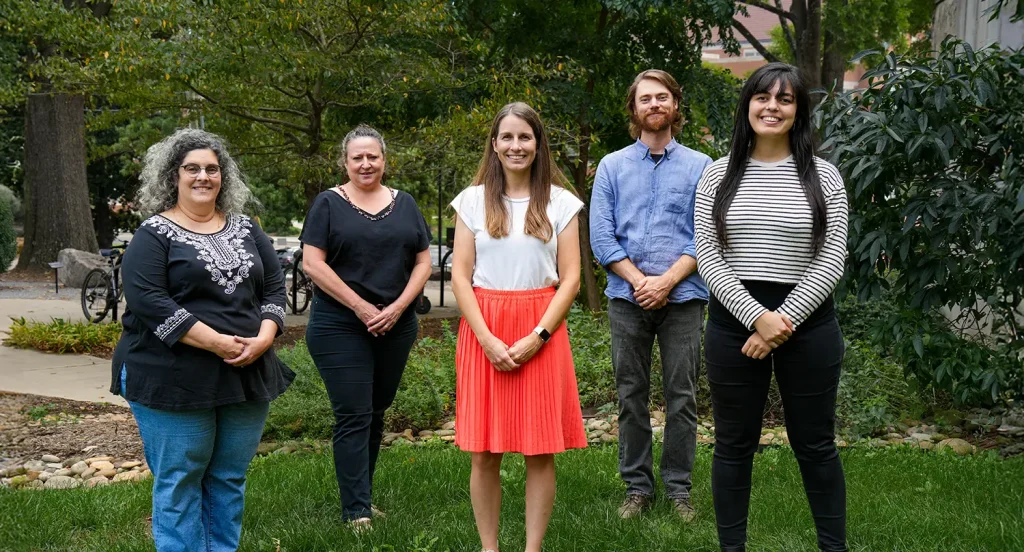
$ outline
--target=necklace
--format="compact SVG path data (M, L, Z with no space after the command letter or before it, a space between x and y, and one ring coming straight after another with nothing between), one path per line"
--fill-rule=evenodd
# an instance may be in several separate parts
M343 187L339 185L336 187L345 201L349 203L351 207L364 217L371 221L378 221L388 216L393 211L396 201L397 195L397 191L393 189L387 188L391 195L391 202L381 214L375 215L369 213L353 203L346 192Z

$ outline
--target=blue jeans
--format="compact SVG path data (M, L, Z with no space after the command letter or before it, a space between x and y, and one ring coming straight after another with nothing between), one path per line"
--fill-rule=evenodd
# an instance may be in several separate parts
M153 536L158 552L209 552L236 551L239 543L244 502L246 471L257 450L269 408L269 401L250 401L213 408L181 411L157 410L129 401L143 441L146 459L154 477L152 506ZM121 376L122 396L125 392L126 371L123 366Z

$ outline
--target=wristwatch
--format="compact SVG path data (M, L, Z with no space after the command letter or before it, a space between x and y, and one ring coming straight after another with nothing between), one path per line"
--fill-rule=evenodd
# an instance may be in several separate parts
M537 334L541 339L545 344L549 340L551 336L549 332L543 327L538 325L533 331L533 333Z

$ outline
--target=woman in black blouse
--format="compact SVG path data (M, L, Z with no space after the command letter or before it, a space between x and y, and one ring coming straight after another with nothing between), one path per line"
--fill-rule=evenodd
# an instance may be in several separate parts
M149 216L136 231L123 259L122 274L127 307L123 320L124 329L113 358L111 391L128 400L142 437L147 461L153 473L153 535L158 551L237 550L240 535L246 470L256 452L271 401L285 391L295 375L279 361L270 345L284 327L285 285L272 241L241 212L253 198L239 170L218 137L199 129L182 129L151 147L146 155L136 207Z
M317 285L306 333L307 346L326 386L335 415L333 450L344 520L359 528L368 526L372 518L371 495L373 474L382 436L384 412L392 404L410 352L418 332L417 316L410 305L418 298L430 274L429 229L412 196L382 185L385 167L385 144L379 132L362 124L343 138L341 166L347 171L348 182L318 195L306 218L300 239L303 243L303 268Z

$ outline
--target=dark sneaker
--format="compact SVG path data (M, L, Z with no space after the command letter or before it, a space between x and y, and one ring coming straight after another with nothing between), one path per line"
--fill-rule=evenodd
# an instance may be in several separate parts
M629 494L618 510L618 515L623 519L629 519L640 515L651 508L653 501L653 497L640 494Z
M695 517L696 513L690 501L689 497L681 497L673 499L675 509L680 518L685 522L691 522Z

